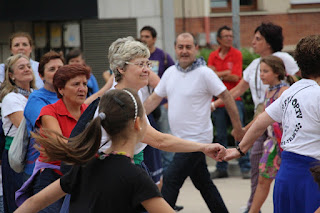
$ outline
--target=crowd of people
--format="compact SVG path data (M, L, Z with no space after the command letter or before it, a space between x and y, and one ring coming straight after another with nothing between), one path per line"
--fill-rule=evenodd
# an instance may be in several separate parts
M207 62L201 57L197 57L199 45L193 35L187 32L177 35L175 42L176 63L169 54L156 47L157 32L152 26L146 26L141 29L139 40L132 37L119 38L110 45L108 53L110 68L102 74L106 82L100 90L97 82L80 49L73 49L64 56L54 51L46 52L37 63L31 59L33 44L31 36L24 32L14 33L10 38L10 48L12 55L0 67L1 137L1 157L3 200L3 212L41 212L45 213L68 212L179 212L183 207L176 204L179 192L186 178L190 177L194 185L200 192L210 212L229 212L224 200L212 179L229 177L227 160L238 158L243 178L251 178L251 192L245 212L258 213L268 195L271 183L275 178L275 185L273 197L274 212L320 212L320 171L318 163L320 159L319 144L320 111L317 104L320 99L320 36L308 36L300 40L293 56L281 51L283 47L282 27L272 23L263 23L255 29L252 43L253 51L261 57L256 59L242 72L242 53L232 46L232 28L223 25L217 32L218 49L211 53ZM8 155L11 144L24 118L29 140L26 153L23 172L18 173L10 166ZM243 102L241 96L249 87L255 107L255 118L245 126ZM207 169L206 155L217 161L216 171L211 175ZM231 133L235 140L235 148L228 148L228 127L231 123L233 129Z

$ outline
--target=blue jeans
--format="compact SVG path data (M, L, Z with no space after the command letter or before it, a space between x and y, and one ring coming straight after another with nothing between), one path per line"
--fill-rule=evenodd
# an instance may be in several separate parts
M227 130L229 125L231 125L230 119L226 109L225 107L219 107L212 113L214 125L216 132L215 141L219 143L225 147L227 147L228 143L228 137ZM242 157L238 160L241 171L242 172L248 172L251 168L249 157L249 156L248 152L246 155ZM242 101L236 101L236 106L237 106L242 126L244 126L244 105ZM228 162L224 161L220 162L217 162L216 166L217 170L222 171L227 171L228 167Z
M47 186L54 182L56 180L62 177L51 169L44 169L43 171L38 174L35 178L33 188L33 193L35 194L39 192ZM62 198L50 205L44 209L39 212L41 213L55 213L60 212L60 209L62 205L64 198Z
M216 212L223 213L228 211L220 194L218 190L210 178L204 154L200 152L194 152L192 153L176 153L170 165L164 174L162 191L161 191L164 198L169 204L172 207L174 207L176 203L180 188L181 188L185 180L189 175L194 185L200 192L203 198L211 212Z
M23 173L16 173L10 166L8 160L8 150L4 149L2 156L2 174L3 194L3 200L4 212L6 213L10 213L15 211L17 207L16 203L15 202L15 192L22 186L23 182Z

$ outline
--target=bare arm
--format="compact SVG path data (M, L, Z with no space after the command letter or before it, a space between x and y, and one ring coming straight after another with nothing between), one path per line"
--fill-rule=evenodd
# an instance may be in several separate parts
M241 79L239 83L238 83L236 87L232 88L229 92L230 92L234 99L244 94L244 93L248 88L249 90L249 85L245 80ZM223 104L223 100L219 99L214 102L215 107L217 107Z
M15 212L16 213L35 213L48 206L56 201L66 195L66 194L62 189L60 185L60 178L42 190L38 193L26 200Z
M320 207L314 212L315 213L320 213Z
M229 73L231 74L228 74L223 77L223 81L232 82L238 82L240 78L238 75L236 75Z
M242 125L240 119L239 113L235 102L228 90L223 91L218 97L225 103L225 107L229 115L234 131L234 136L237 141L240 141L242 138L245 132L242 129Z
M232 74L231 75L231 70L215 71L212 67L211 65L211 67L209 66L216 74L221 80L229 82L238 82L240 78L239 76Z
M104 79L106 83L107 83L110 78L111 78L112 74L107 70L103 72L102 76Z
M111 76L104 86L97 92L93 94L84 101L84 103L88 105L93 102L93 101L99 97L100 97L107 91L112 87L113 83L114 75L111 75Z
M9 115L8 116L8 117L14 126L18 128L23 118L23 111L18 111L13 113Z
M58 120L54 117L50 115L43 115L41 118L41 127L44 129L48 129L52 130L57 133L61 135L62 135L61 127L60 126ZM68 142L68 141L63 139L60 140L64 140L67 144ZM52 135L56 137L58 136L54 135ZM50 133L48 134L52 134L54 133Z
M246 133L239 145L240 148L242 152L246 153L252 146L256 139L262 135L268 126L275 122L266 112L264 112L258 116L256 120ZM230 149L227 149L227 153L225 158L223 159L227 161L235 158L239 158L240 156L239 152L234 148Z
M44 115L40 117L41 121L41 127L44 129L49 129L54 131L62 135L62 133L58 120L54 117L50 115Z
M160 81L160 77L155 73L151 71L149 75L149 86L152 86L150 87L155 88L159 82Z
M143 201L142 204L147 211L147 212L152 213L173 213L175 212L170 206L163 198L159 197L154 197L156 198L153 198Z
M163 98L159 96L154 92L145 100L144 105L146 114L149 115L161 102Z
M165 134L158 131L153 128L152 126L148 125L146 133L142 142L147 144L153 147L164 151L175 152L202 152L209 156L210 157L216 160L221 160L225 153L225 148L219 144L215 143L216 144L207 144L192 142L194 141L185 140L169 134Z

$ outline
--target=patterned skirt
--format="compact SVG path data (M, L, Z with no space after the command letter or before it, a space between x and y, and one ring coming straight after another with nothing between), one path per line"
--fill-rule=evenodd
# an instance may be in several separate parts
M280 150L277 141L273 138L268 137L266 141L264 143L264 151L259 163L259 171L260 175L266 178L274 179L275 178L280 167L281 160L280 155Z

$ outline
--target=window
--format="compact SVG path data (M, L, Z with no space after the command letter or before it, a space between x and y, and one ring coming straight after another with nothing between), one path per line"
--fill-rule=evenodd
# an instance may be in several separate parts
M231 12L232 9L231 8L232 0L210 0L211 13L212 12ZM257 8L257 0L240 0L240 11L249 11L256 10Z
M291 6L291 8L295 9L298 8L319 8L320 6L320 0L290 0Z

